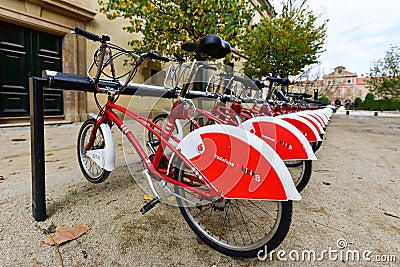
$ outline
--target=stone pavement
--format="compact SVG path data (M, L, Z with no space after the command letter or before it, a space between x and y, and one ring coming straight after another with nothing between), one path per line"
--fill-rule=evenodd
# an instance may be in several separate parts
M38 223L31 216L30 127L0 128L0 190L0 266L61 266L56 248L43 244L42 240L47 237L36 227L47 228L52 224L71 227L79 220L91 227L90 231L76 240L59 247L66 266L261 266L316 265L311 259L305 262L291 260L281 261L274 255L267 262L256 259L235 259L219 253L199 241L187 225L176 207L162 204L144 216L138 211L144 204L143 192L131 177L141 175L141 162L137 164L137 173L129 174L122 151L121 136L118 130L114 133L117 151L117 168L104 183L94 185L85 180L79 169L76 153L76 140L81 123L60 125L45 126L46 176L46 198L48 206L48 220ZM344 241L348 246L340 252L371 251L373 255L395 255L398 262L387 263L388 266L397 266L399 259L399 198L400 156L399 151L400 117L393 118L347 115L340 113L334 114L321 147L317 154L318 160L313 163L313 173L309 184L302 193L303 200L294 203L292 223L288 235L277 250L301 252L311 250L321 252L331 249L338 251L339 240ZM350 264L366 266L376 266L376 262L331 259L325 258L318 262L318 266L346 266Z

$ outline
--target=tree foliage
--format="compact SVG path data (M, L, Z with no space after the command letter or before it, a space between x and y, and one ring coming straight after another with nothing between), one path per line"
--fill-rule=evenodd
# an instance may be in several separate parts
M105 13L108 19L114 19L118 17L122 17L129 20L130 25L123 29L131 33L141 33L142 38L138 40L133 40L129 42L136 50L141 51L153 50L160 54L171 54L178 51L181 42L196 41L208 34L213 33L218 34L234 46L237 44L237 36L240 36L249 26L249 22L253 16L255 10L249 0L173 0L169 1L157 0L98 0L100 7L100 12Z
M375 100L375 97L373 93L367 93L367 95L365 97L364 101L371 101Z
M302 71L305 66L316 63L320 54L324 51L323 47L326 37L326 27L327 19L318 25L318 18L304 6L305 1L303 0L301 5L297 7L293 5L293 1L289 0L284 4L282 12L272 19L264 19L253 27L255 28L243 37L243 53L248 59L244 64L245 73L250 76L257 77L261 77L270 74L276 75L282 77L286 77L298 75Z
M324 103L330 103L329 98L325 96L322 96L318 98L318 100Z
M380 97L393 98L400 98L400 48L397 46L392 46L386 53L383 59L380 59L374 62L372 67L370 69L370 77L368 81L370 88L376 95Z

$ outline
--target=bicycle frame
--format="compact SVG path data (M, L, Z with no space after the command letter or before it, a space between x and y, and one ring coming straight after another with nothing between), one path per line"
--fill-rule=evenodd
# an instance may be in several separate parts
M133 111L118 105L113 102L113 97L111 96L106 103L106 107L102 113L98 117L96 124L92 131L91 137L86 147L88 150L92 145L96 132L102 123L106 123L111 126L114 122L128 139L144 162L145 167L149 172L150 176L157 177L175 185L180 186L193 192L206 199L213 199L221 197L221 196L205 178L200 172L196 170L196 167L181 154L182 153L167 141L171 138L178 143L179 141L172 133L174 129L174 120L183 118L184 114L182 103L178 100L174 104L175 108L171 111L170 118L171 123L165 129L155 124L150 120ZM166 145L187 166L193 170L196 177L191 176L190 179L200 183L206 187L208 192L206 192L190 185L178 181L173 178L174 175L173 170L168 172L168 169L160 167L160 163L163 157L170 159L167 155L164 154L164 148ZM160 138L161 142L156 152L152 161L147 153L135 136L114 111L113 109L117 110L128 116L136 121L159 138ZM157 130L161 131L161 134L156 131Z

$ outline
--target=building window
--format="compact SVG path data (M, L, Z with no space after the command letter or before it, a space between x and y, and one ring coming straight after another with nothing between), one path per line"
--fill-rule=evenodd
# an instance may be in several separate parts
M351 82L350 78L347 82L348 82L349 85Z

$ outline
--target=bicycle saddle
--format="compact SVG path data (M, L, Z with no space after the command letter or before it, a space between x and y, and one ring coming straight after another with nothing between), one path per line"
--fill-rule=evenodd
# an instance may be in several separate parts
M213 58L218 59L224 58L227 54L231 53L231 47L229 43L225 41L219 36L215 34L209 34L201 39L200 41L196 42L190 42L182 44L181 48L186 52L190 52L201 53Z

